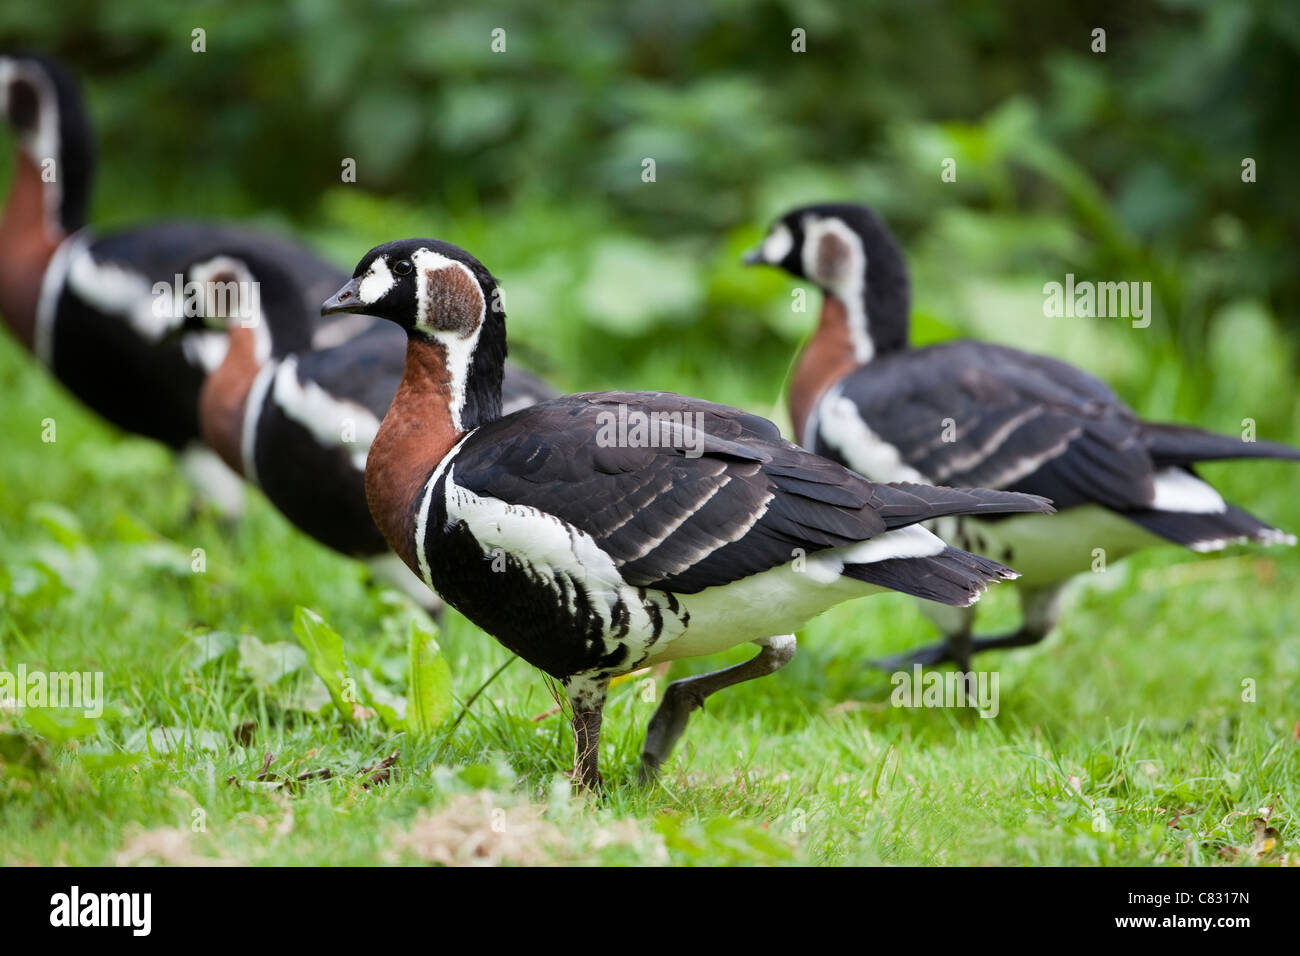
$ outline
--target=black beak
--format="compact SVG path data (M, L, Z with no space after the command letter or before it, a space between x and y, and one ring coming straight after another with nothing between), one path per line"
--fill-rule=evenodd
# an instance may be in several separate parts
M765 264L766 262L763 256L762 247L758 246L750 250L743 255L741 260L744 265L752 265Z
M365 307L361 304L359 296L359 283L357 279L351 279L331 297L321 305L321 316L340 313L355 313L364 311Z

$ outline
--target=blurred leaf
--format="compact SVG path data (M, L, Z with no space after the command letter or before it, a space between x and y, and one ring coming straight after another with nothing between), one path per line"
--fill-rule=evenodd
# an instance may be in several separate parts
M78 711L64 708L49 708L27 707L21 713L26 722L42 737L58 744L63 744L73 740L94 735L100 726L100 718L91 718Z
M234 652L239 647L240 636L222 631L211 631L190 637L189 642L192 648L188 665L195 670L201 669L208 664Z
M701 294L701 283L694 257L685 253L674 253L655 244L633 239L606 239L597 247L585 282L580 293L580 301L593 322L607 331L628 335L645 332L659 316L688 316L697 308Z
M59 545L69 552L75 551L86 545L85 534L77 517L70 511L61 505L49 502L35 502L29 506L28 514L41 525Z
M30 780L49 767L49 761L39 740L28 733L0 731L0 775L11 775Z
M240 670L251 676L255 682L264 686L274 685L285 677L302 669L307 663L308 653L301 646L285 642L266 644L253 635L245 635L240 638L238 649Z

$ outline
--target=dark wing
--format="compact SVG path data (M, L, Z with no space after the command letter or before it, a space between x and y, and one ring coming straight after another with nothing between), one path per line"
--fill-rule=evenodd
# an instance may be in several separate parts
M773 423L736 409L667 393L621 392L569 396L537 405L477 430L455 458L451 473L457 485L510 503L530 506L558 517L587 533L612 557L629 583L690 594L790 562L797 555L861 541L891 529L951 513L1051 510L1042 500L979 489L964 491L920 485L876 485L830 461L784 441ZM659 446L618 427L621 413L629 429L635 420L671 422L658 430Z
M884 356L842 381L841 391L870 429L897 450L903 462L934 483L1007 489L1050 497L1059 509L1093 501L1120 510L1145 506L1152 501L1154 465L1143 438L1141 422L1103 382L1063 362L999 346L962 342ZM816 449L855 466L854 449L839 447L824 415L819 419Z
M1300 460L1300 449L1280 443L1220 435L1189 426L1143 422L1143 434L1149 451L1158 466L1187 466L1199 462L1248 458L1263 459Z
M406 349L406 332L396 325L388 322L378 322L355 335L344 344L295 355L299 380L317 384L337 400L350 402L364 407L379 421L385 416L403 375Z

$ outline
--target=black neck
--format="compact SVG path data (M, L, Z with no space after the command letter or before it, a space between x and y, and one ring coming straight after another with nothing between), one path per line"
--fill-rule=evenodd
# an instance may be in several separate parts
M907 287L907 277L905 273L899 278L895 274L883 280L879 275L872 275L872 266L868 264L866 285L861 294L861 305L864 310L866 325L866 333L872 344L874 357L908 349L910 343L910 298Z
M494 318L490 308L469 366L465 390L465 402L460 416L463 430L470 430L500 418L502 413L502 384L507 350L503 315Z

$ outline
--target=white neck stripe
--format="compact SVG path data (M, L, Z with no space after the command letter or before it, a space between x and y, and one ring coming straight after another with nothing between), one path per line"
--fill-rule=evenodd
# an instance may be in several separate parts
M865 303L867 260L860 236L838 217L819 220L809 220L805 227L805 238L803 246L803 264L805 274L824 284L828 291L841 301L846 308L849 332L855 359L860 364L866 364L874 358L875 350ZM834 235L849 251L849 263L845 274L838 276L820 276L817 269L816 254L820 239L827 234Z
M439 463L426 484L417 517L414 545L421 576L429 588L436 591L432 583L430 569L425 547L429 512L433 490L444 472L450 465L453 459L465 442L477 429L464 435Z
M465 264L426 249L420 249L411 258L416 267L417 315L415 327L443 347L451 395L449 409L454 428L460 432L463 428L463 417L470 366L486 317L486 302L477 279ZM467 335L438 329L434 323L434 304L429 297L429 276L432 272L457 267L466 274L479 294L479 312L473 331Z

